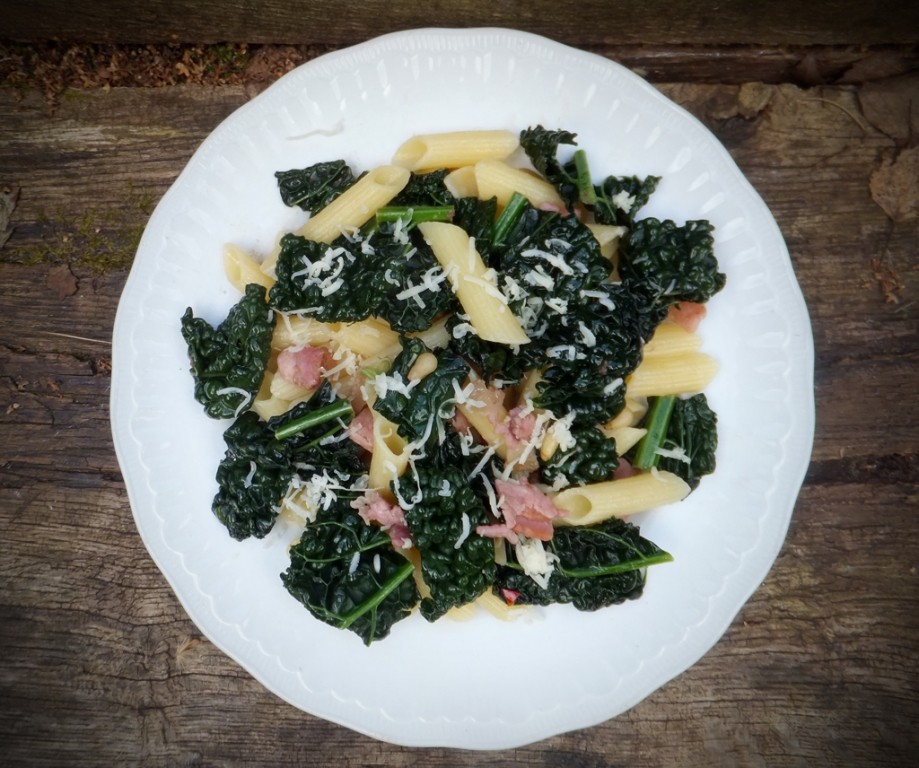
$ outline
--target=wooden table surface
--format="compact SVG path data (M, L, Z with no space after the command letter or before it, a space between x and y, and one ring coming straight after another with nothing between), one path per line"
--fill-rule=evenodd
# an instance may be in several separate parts
M919 758L919 406L919 269L919 20L914 2L645 3L433 3L413 9L396 3L199 3L93 1L80 8L54 0L6 2L0 24L0 626L0 765L248 765L280 765L797 766L911 765ZM784 546L770 573L719 642L700 662L617 719L512 751L484 753L437 749L415 750L384 744L303 713L276 698L204 638L187 616L140 542L112 446L109 411L112 318L148 214L203 139L219 122L293 64L388 30L424 26L515 26L608 56L630 66L702 120L722 141L771 209L785 236L813 323L817 425L812 458Z

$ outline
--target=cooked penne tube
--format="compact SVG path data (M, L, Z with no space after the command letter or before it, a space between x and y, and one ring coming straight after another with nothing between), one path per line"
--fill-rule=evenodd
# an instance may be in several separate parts
M666 321L657 326L651 338L643 348L644 357L660 355L674 354L697 351L701 346L702 340L699 335L685 329L677 323Z
M647 432L646 429L629 426L625 426L612 429L607 429L605 425L600 427L601 431L606 437L611 438L615 441L617 453L623 455L636 445Z
M277 312L278 319L275 325L272 340L272 348L278 350L298 346L324 346L329 344L335 337L338 330L338 324L329 324L321 322L312 318Z
M711 382L718 370L718 362L704 353L696 352L687 352L676 354L645 357L633 373L626 380L627 390L632 397L693 394L700 392Z
M605 432L624 427L631 427L637 425L647 412L648 406L647 397L633 397L627 392L623 409L614 418L602 425L602 428Z
M307 389L300 386L287 380L278 374L274 374L271 378L269 389L271 396L280 400L285 400L292 404L308 399L316 391L312 389Z
M475 165L475 175L479 199L486 200L495 197L500 207L506 205L515 192L521 193L534 207L549 206L564 209L564 203L551 183L523 169L512 167L500 161L481 161Z
M360 227L372 217L380 207L387 205L406 185L410 177L408 169L393 166L380 166L368 172L338 197L311 217L296 233L310 240L323 243L331 243L347 230ZM280 251L277 247L272 254L266 258L260 269L268 275L272 275Z
M245 287L249 284L255 283L263 286L267 289L271 288L275 281L261 270L261 264L243 249L234 244L227 244L224 249L224 270L228 279L241 293L245 293Z
M376 489L391 502L393 496L390 486L392 480L402 475L408 466L410 451L407 443L398 433L396 425L371 408L373 420L373 447L369 472L369 486Z
M414 136L402 144L397 150L393 158L393 164L417 172L428 171L441 168L455 168L475 164L478 160L489 159L502 160L510 156L519 145L518 136L513 132L501 130L462 131Z
M380 350L395 346L398 350L399 342L399 336L389 325L385 320L372 317L359 322L339 324L334 339L344 348L363 358L369 358L379 354Z
M478 189L475 176L475 166L464 166L453 171L444 178L444 184L448 190L455 198L470 197L478 197Z
M420 231L448 276L454 291L478 336L486 340L511 345L525 344L530 341L497 285L494 270L488 270L476 249L474 241L461 227L442 222L425 222L418 225Z
M655 470L615 480L566 489L555 496L552 501L556 506L568 512L567 516L555 518L553 522L557 525L568 526L581 526L592 525L614 517L623 517L680 501L690 493L690 487L681 477L669 472Z

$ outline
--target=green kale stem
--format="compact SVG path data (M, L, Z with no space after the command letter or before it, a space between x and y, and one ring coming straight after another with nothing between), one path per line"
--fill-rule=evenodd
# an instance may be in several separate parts
M662 551L653 555L645 556L635 560L631 560L611 565L592 568L582 568L570 569L558 566L559 573L570 578L588 578L612 575L638 570L653 565L673 561L673 556L666 552Z
M289 438L315 426L338 419L351 419L355 415L349 401L339 400L287 423L275 430L275 437L280 440Z
M451 221L455 212L453 206L389 206L378 209L375 216L376 224L393 223L401 219L405 222L413 224L431 221Z
M661 446L667 434L670 420L676 400L676 396L671 395L654 398L651 403L645 425L647 432L638 444L631 465L639 469L650 469L656 465L660 457L657 451Z
M347 614L336 616L340 621L340 628L345 629L366 613L375 609L407 578L411 576L414 570L414 564L407 560L387 581L382 584L374 594Z
M596 192L592 182L590 171L585 150L579 149L574 152L574 159L577 176L577 180L578 192L580 201L586 205L595 205L597 201Z
M527 198L518 192L515 192L510 199L495 223L493 240L496 245L503 243L504 239L519 220L528 204Z

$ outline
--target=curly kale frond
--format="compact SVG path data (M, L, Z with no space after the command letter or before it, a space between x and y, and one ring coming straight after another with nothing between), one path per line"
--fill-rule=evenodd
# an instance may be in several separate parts
M215 474L219 489L212 503L213 512L234 539L241 540L250 537L262 538L272 529L277 515L277 507L296 471L291 464L284 448L274 437L273 433L254 411L250 411L241 415L224 433L226 452Z
M455 396L453 381L463 382L468 374L468 364L450 351L442 351L437 354L437 368L418 382L409 383L408 373L420 355L429 350L420 338L403 339L403 348L394 360L389 372L381 375L396 385L386 387L385 393L377 398L374 404L375 410L397 425L399 433L407 440L418 443L426 439L426 444L433 442L439 434L438 423L448 420L453 414L452 402Z
M306 481L315 474L330 473L342 484L350 483L364 472L355 444L348 440L328 440L343 431L352 413L349 403L336 398L327 382L306 402L300 404L286 414L263 422L253 410L242 414L224 433L226 451L216 473L218 488L211 509L233 538L240 540L250 537L262 538L271 530L277 516L279 504L295 475Z
M399 333L426 330L436 317L456 307L457 303L444 272L424 239L416 229L406 230L398 223L384 225L361 240L341 237L329 246L290 234L282 236L276 268L277 281L269 293L270 304L280 311L301 313L325 322L356 322L372 316L384 319Z
M547 605L551 603L572 603L577 610L590 611L640 597L645 583L645 569L651 565L672 561L672 556L650 541L642 537L638 526L614 518L594 526L561 528L556 529L553 539L544 546L557 560L545 589L523 572L522 568L512 556L506 565L498 568L495 585L498 595L504 589L518 593L517 604Z
M181 319L182 335L186 342L195 384L195 398L203 405L208 415L214 418L232 418L250 403L261 384L269 357L274 321L265 298L265 288L251 283L237 304L231 308L225 320L215 329L205 320L194 317L192 309L188 308Z
M356 179L348 165L342 159L315 164L303 169L292 169L275 173L282 201L289 207L297 207L315 213L325 207L355 183Z
M280 578L287 590L317 618L334 627L351 630L360 636L366 645L387 636L395 623L409 616L420 598L413 577L414 565L393 549L389 535L376 526L366 524L345 499L337 499L328 509L319 512L315 521L306 527L300 539L290 550L290 565Z
M627 177L610 176L594 188L596 202L590 206L598 223L612 225L630 226L635 219L638 212L648 201L661 179L657 176L649 176L642 179L635 176Z
M717 435L717 416L709 406L705 395L701 393L690 398L680 399L675 403L665 443L665 448L675 448L683 456L688 457L688 462L681 458L662 456L658 464L659 468L680 475L691 488L695 489L703 476L713 473L716 465Z
M576 425L583 426L601 423L615 416L623 408L625 395L623 379L637 367L641 359L643 338L648 310L641 295L633 293L626 285L608 283L590 290L579 303L569 308L564 324L554 325L552 332L553 345L547 349L548 363L537 386L538 395L534 401L537 406L551 410L559 417L573 411Z
M572 163L561 163L557 156L560 145L576 145L576 134L563 130L549 130L540 125L526 129L520 132L520 144L536 170L542 174L555 188L570 209L579 199L579 190L577 172Z
M718 271L718 263L713 250L713 225L706 220L689 221L681 227L669 220L661 221L654 218L647 218L633 223L627 236L619 244L619 270L622 277L644 285L646 290L658 303L666 306L685 301L704 303L724 287L725 275Z
M620 462L615 439L606 437L600 429L594 426L571 430L575 444L567 450L557 449L547 461L540 460L540 470L543 482L551 486L561 479L564 486L589 484L611 480Z
M442 169L421 174L412 173L407 184L388 205L395 206L445 206L452 205L455 199L444 184L444 180L450 171Z
M419 499L405 513L413 544L420 554L423 580L430 590L430 596L420 601L421 614L429 621L434 621L452 608L471 602L491 586L495 573L494 542L475 533L476 526L489 523L488 513L467 480L467 476L460 468L417 466L417 486L410 481L394 481L394 487L404 498Z

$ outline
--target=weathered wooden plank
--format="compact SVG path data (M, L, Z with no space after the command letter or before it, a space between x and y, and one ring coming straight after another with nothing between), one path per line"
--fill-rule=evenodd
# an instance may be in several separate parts
M4 549L0 562L0 763L15 765L430 765L763 765L910 765L917 751L915 692L919 540L915 513L919 475L916 385L917 218L891 216L873 200L869 181L878 168L909 156L915 89L910 80L897 80L869 89L660 84L662 90L694 113L720 137L777 216L810 307L817 350L818 427L814 457L784 549L769 576L719 643L702 661L622 717L585 732L563 735L511 753L481 755L443 750L411 750L385 745L309 716L278 700L199 635L150 559L136 533L112 449L108 421L107 340L131 253L129 244L102 266L90 254L95 226L124 243L212 127L248 97L242 86L93 91L68 95L51 117L37 93L20 102L0 89L0 181L21 187L12 236L0 255L0 513ZM882 280L873 258L896 275L896 288ZM144 204L128 202L140 189Z
M852 0L803 4L794 0L761 3L732 0L713 6L700 0L676 4L662 0L649 0L639 6L622 1L582 0L573 13L568 6L546 0L532 0L526 4L468 1L449 4L401 4L370 0L358 4L337 0L321 3L295 3L284 0L202 2L190 7L180 0L157 0L139 5L126 0L89 0L81 4L79 12L60 0L12 0L6 4L3 37L21 40L57 39L124 42L241 42L351 44L394 30L425 27L512 27L583 45L646 44L753 44L812 45L898 43L915 44L919 19L915 5L907 0L882 0L869 4Z

